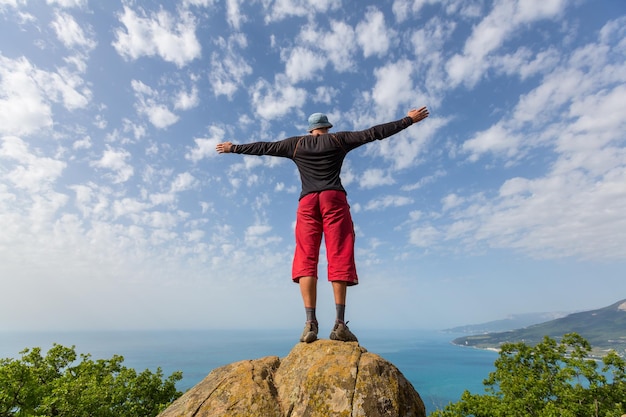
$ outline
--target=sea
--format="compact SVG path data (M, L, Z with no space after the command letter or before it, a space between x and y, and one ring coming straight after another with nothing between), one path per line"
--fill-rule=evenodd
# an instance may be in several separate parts
M45 353L54 343L69 347L74 346L77 353L91 354L91 359L109 359L114 355L124 356L123 365L141 372L146 369L153 371L160 367L166 377L177 371L182 371L183 379L176 385L182 393L197 384L212 370L233 362L272 356L285 357L298 341L300 329L286 330L180 330L172 331L91 331L69 332L0 332L0 358L21 358L20 352L27 348L39 347ZM420 395L426 406L427 413L444 408L448 403L458 401L465 389L477 395L485 392L483 382L494 369L494 362L498 356L497 352L463 347L451 344L451 340L462 335L430 330L369 330L358 334L359 344L369 352L377 354L396 366L409 381Z

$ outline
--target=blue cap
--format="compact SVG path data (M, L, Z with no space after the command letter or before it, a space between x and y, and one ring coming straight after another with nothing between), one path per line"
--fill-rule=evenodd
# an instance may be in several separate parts
M309 127L308 131L311 132L316 129L320 128L324 128L326 127L330 128L333 126L328 120L327 116L322 113L315 113L308 117Z

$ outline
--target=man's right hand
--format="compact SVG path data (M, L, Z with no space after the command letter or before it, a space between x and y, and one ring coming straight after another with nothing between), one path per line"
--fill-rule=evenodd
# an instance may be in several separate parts
M416 123L428 117L429 116L429 112L426 106L421 107L423 108L418 109L414 109L410 110L407 114L413 121L413 123Z
M216 145L216 149L218 153L230 153L232 150L232 143L230 142L224 142Z

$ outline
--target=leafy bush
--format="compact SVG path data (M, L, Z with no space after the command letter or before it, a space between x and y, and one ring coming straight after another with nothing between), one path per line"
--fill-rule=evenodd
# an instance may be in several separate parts
M499 357L495 362L496 369L484 382L486 395L478 395L465 391L460 400L430 414L431 417L458 417L462 416L487 417L524 417L528 416L545 417L619 417L626 413L626 383L625 360L612 351L604 356L601 363L590 358L591 347L587 341L575 333L564 335L560 343L548 337L534 347L521 343L507 343L502 345Z
M0 359L0 417L44 416L101 417L134 417L155 416L182 394L175 387L176 382L182 380L182 372L176 372L164 380L161 367L154 373L146 370L138 374L135 370L122 366L124 357L116 355L109 360L92 360L90 354L81 354L79 363L75 364L77 357L74 347L70 348L55 344L43 358L40 348L27 349L21 352L21 359Z
M560 342L545 336L542 342L533 347L522 343L507 343L502 345L500 356L495 362L496 369L484 382L486 395L478 395L465 391L460 400L430 414L431 417L520 417L524 416L549 417L619 417L626 412L626 376L624 360L611 350L603 359L601 370L598 361L590 359L591 347L587 341L575 333L565 334Z

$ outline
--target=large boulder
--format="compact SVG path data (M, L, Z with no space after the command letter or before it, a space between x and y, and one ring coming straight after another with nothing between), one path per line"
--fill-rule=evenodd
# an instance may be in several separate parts
M335 416L358 417L425 417L425 407L419 395L410 383L394 365L353 342L346 343L327 340L319 340L310 344L298 343L283 360L275 356L237 362L214 370L202 381L183 395L158 417L252 417L326 417Z

